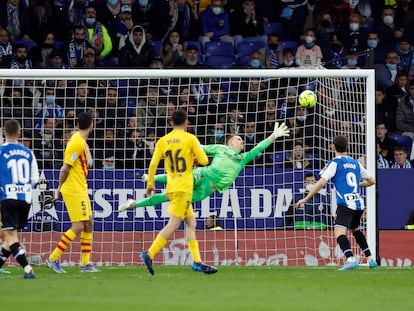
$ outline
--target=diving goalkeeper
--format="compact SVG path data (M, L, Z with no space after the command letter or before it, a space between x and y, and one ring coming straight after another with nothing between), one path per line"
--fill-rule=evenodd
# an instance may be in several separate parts
M231 186L236 179L238 175L248 163L254 159L278 138L288 136L289 132L287 127L283 122L280 126L276 121L273 133L267 138L263 140L248 152L241 153L244 148L244 140L238 135L233 135L228 138L226 145L219 145L215 144L203 146L203 149L207 155L212 155L213 157L211 164L205 167L200 167L193 170L194 187L193 190L192 202L197 202L203 200L215 192L223 193ZM118 212L122 212L126 210L140 207L157 205L169 201L167 194L163 193L145 198L137 202L133 199L129 199L125 202L119 205ZM167 184L167 174L155 175L155 182L163 184ZM146 181L146 175L143 175L143 181Z

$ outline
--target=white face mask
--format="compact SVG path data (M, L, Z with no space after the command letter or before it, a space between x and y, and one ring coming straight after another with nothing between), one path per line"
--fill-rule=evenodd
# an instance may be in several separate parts
M335 114L335 110L333 110L329 109L325 111L326 115L329 115L327 116L331 117Z
M314 184L307 184L306 186L306 190L309 192L314 188Z
M349 26L350 30L354 32L359 30L360 26L359 23L350 23Z
M385 16L384 16L383 20L384 24L389 25L391 25L392 24L394 20L393 16L387 15Z
M213 7L212 10L215 15L220 15L218 14L222 13L222 8L218 7Z
M142 7L146 7L148 4L148 0L139 0L139 5Z
M155 141L147 140L143 140L151 151L152 150L155 148Z
M312 36L305 36L305 42L309 44L313 42L314 40Z

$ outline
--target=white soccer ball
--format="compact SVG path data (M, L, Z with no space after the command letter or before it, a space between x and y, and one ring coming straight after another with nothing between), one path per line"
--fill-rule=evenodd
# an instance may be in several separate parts
M300 105L306 108L311 108L315 106L317 102L317 97L315 93L311 90L304 90L299 96L298 100Z

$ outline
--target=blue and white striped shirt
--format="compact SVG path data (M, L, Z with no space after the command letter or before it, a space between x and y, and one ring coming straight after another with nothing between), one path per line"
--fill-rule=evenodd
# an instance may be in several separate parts
M32 200L32 187L39 182L39 173L36 159L32 151L26 147L16 142L7 142L0 146L0 201L10 199L24 201L31 204Z
M336 189L336 200L338 205L342 205L353 210L361 210L365 208L363 199L360 194L360 181L371 178L370 174L358 161L347 155L340 155L329 161L327 165L320 173L321 177L328 181L331 179Z

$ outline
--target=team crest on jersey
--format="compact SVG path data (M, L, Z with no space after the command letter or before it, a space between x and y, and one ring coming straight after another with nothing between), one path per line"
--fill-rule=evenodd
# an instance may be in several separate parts
M78 158L79 154L77 153L73 153L71 157L71 161L73 162Z

